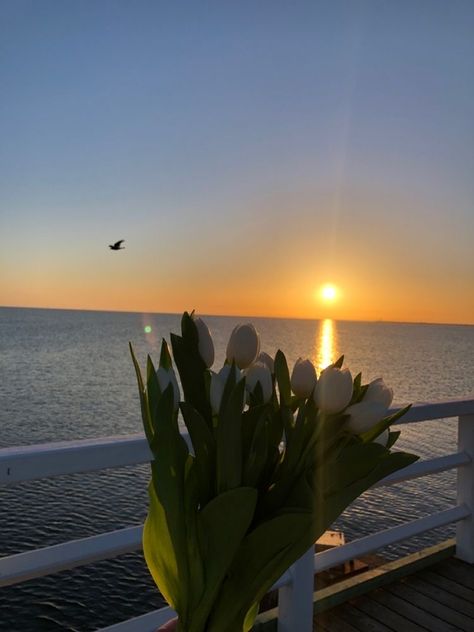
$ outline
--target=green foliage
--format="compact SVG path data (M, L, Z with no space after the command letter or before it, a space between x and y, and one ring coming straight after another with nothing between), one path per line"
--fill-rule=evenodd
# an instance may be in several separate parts
M210 373L199 355L197 330L191 314L184 313L181 325L181 336L171 335L171 344L184 395L179 407L193 447L191 454L180 433L172 385L161 391L152 360L147 358L146 383L131 348L137 379L144 430L154 457L151 466L152 476L149 487L149 510L144 529L143 543L146 562L161 593L178 614L180 632L247 632L251 629L261 598L288 567L303 554L353 500L379 480L416 460L416 456L391 450L400 433L391 431L386 448L372 441L408 409L404 409L382 420L369 432L359 437L347 433L344 411L336 415L323 415L311 397L306 400L292 397L288 366L284 354L278 350L275 360L274 392L266 404L259 383L245 404L245 379L233 364L224 387L218 414L213 417L210 405ZM359 373L354 380L351 404L361 401L367 389ZM159 366L171 371L173 364L167 344L162 341ZM342 367L342 357L333 366Z

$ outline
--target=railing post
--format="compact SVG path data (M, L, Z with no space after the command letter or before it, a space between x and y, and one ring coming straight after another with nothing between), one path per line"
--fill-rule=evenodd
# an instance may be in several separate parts
M290 567L290 573L292 580L289 585L280 588L278 599L279 604L278 609L278 632L311 632L313 628L313 601L314 579L314 547L311 547L295 564Z
M470 463L458 467L457 490L457 500L458 504L463 504L467 506L471 513L470 517L463 519L457 523L456 542L456 557L471 564L474 563L474 415L466 415L458 417L458 446L459 452L466 452L470 458Z

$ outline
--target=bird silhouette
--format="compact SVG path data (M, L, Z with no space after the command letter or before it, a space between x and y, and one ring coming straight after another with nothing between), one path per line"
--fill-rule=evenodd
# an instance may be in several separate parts
M121 246L122 242L126 241L122 239L112 244L114 245L109 245L109 248L112 250L120 250L126 248Z

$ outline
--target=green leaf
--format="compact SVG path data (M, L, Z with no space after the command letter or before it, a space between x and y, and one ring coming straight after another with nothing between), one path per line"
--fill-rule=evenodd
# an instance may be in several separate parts
M207 632L241 632L249 609L258 602L285 570L303 554L314 541L313 519L310 513L297 513L279 516L263 523L246 536L236 553L233 563L221 589L218 600L209 620Z
M275 356L274 365L275 375L279 390L281 403L287 406L291 406L291 388L290 377L286 358L282 351L278 350Z
M163 337L162 342L160 356L159 366L167 370L172 369L172 361L168 346L166 341Z
M217 492L221 493L234 488L240 487L242 479L242 414L245 385L245 380L241 379L233 389L224 407L219 414L218 424L216 430Z
M253 604L247 613L244 622L242 632L250 632L252 629L257 615L259 610L260 603L258 601L254 604Z
M227 405L230 397L238 381L237 377L238 368L233 360L230 371L225 384L221 400L219 414L220 415ZM245 382L244 378L242 381Z
M376 465L366 476L355 481L351 484L325 497L321 505L324 509L325 513L324 520L330 524L357 498L364 492L377 482L392 473L410 465L416 461L419 457L412 454L401 452L393 452L387 453L385 450L386 456L378 461Z
M387 450L390 450L396 442L400 436L401 432L400 431L396 431L394 432L390 432L389 434L389 438L386 447Z
M212 413L206 389L206 378L207 368L199 354L197 347L175 334L171 334L171 344L175 363L179 373L185 400L198 411L205 420L209 427L212 428Z
M360 400L361 388L361 382L362 374L358 373L354 379L353 384L353 392L351 400L349 405L351 405L359 402Z
M152 483L149 488L150 496L149 512L145 525L143 543L145 558L151 573L160 590L172 606L179 614L183 621L187 621L190 590L186 527L186 517L184 503L184 480L187 451L186 445L180 434L174 409L174 397L173 388L170 383L163 393L158 403L157 414L161 422L155 427L154 448L155 460L151 463L152 473Z
M214 438L205 421L202 417L191 405L186 402L181 402L180 406L186 426L189 432L195 455L195 460L194 465L199 486L199 497L201 505L204 506L210 499L214 491L215 453L215 443Z
M263 414L258 423L254 433L252 443L247 457L244 462L242 480L244 485L257 488L268 457L268 418Z
M202 556L206 563L206 586L203 598L194 612L191 618L193 625L192 630L201 631L205 627L194 627L195 622L200 623L206 621L215 602L223 581L248 529L253 517L257 496L257 490L247 487L241 487L223 493L215 498L198 514L198 525L201 544Z
M331 366L335 368L342 368L344 360L344 355L341 355Z
M158 381L155 368L151 359L150 354L147 357L147 393L148 403L151 421L152 427L153 425L154 435L156 432L156 427L159 422L159 417L157 413L158 403L162 395Z
M268 408L267 404L262 406L256 406L252 408L249 408L242 413L242 453L244 456L249 454L251 444L252 444L253 437L259 421L263 414L267 414Z
M250 393L249 400L249 407L262 406L264 403L264 399L262 387L258 380L255 386L253 392Z
M198 350L199 339L199 335L194 321L192 317L194 313L194 309L190 315L186 310L183 314L181 321L181 327L182 337L188 347L193 349Z
M393 414L383 419L374 426L368 431L360 435L361 439L365 442L371 442L381 434L385 430L391 426L395 421L403 416L411 407L411 405L409 405L397 411Z
M129 347L136 375L137 380L140 403L142 419L145 435L149 444L151 444L153 440L153 429L147 396L144 385L139 364L136 358L131 342L129 342Z
M354 443L345 447L340 453L338 459L329 463L322 464L321 468L325 481L324 489L326 494L330 494L344 489L360 479L367 477L374 469L385 455L386 449L382 446L376 443Z
M187 459L185 468L184 503L185 519L186 523L187 553L190 580L189 583L191 589L189 598L190 600L189 607L190 617L191 621L193 617L193 610L197 607L203 596L205 588L204 562L202 558L198 522L199 494L199 486L196 473L196 460L193 456L189 455Z

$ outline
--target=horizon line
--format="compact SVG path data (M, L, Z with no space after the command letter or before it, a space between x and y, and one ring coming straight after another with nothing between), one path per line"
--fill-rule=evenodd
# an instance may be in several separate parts
M474 323L465 323L417 321L376 319L372 320L362 319L332 318L328 316L314 317L281 316L234 314L223 314L201 313L199 314L205 317L232 318L254 318L263 319L294 320L315 321L332 320L339 322L369 323L374 324L380 323L387 324L439 325L466 326L474 326ZM89 312L108 313L139 314L160 315L181 316L183 312L172 312L162 311L158 312L146 310L98 309L88 308L62 307L27 306L15 305L0 305L0 309L24 309ZM195 310L185 310L190 312Z

